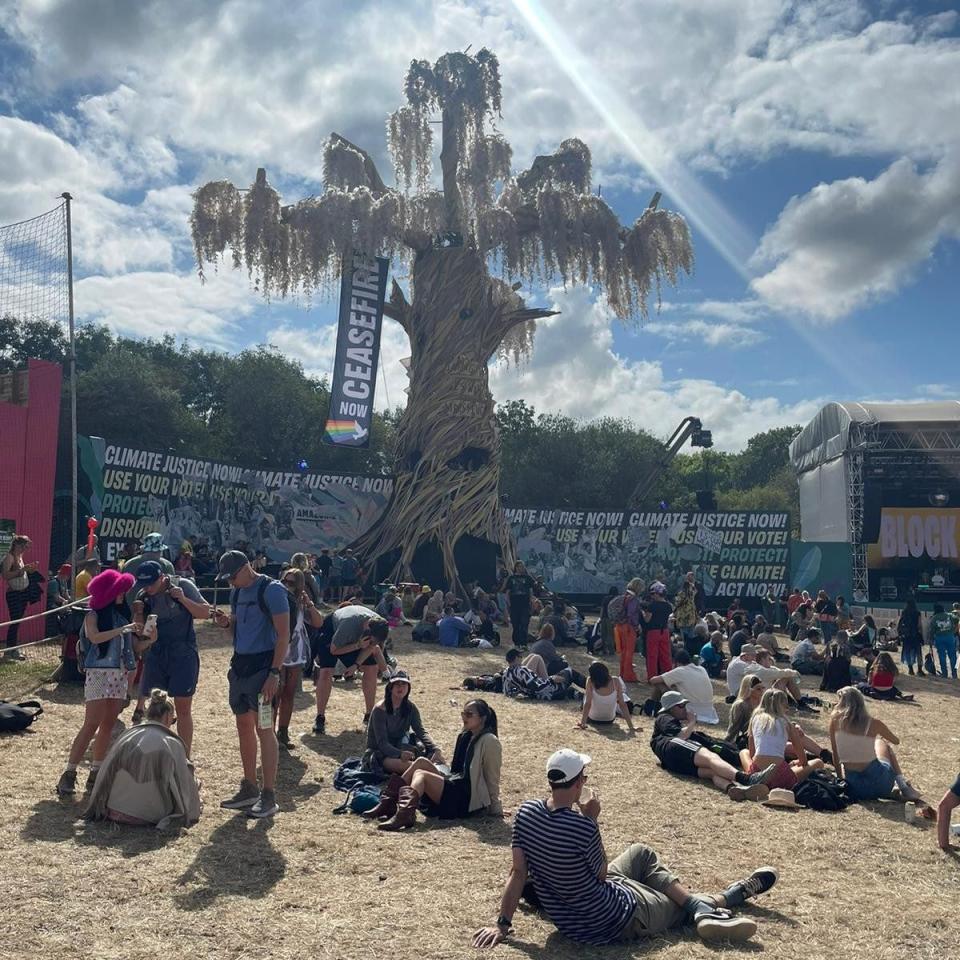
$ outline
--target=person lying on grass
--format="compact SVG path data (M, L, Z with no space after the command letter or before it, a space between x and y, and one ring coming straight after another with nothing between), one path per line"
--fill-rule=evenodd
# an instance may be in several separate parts
M446 820L463 819L481 812L501 817L500 784L502 754L495 711L481 698L466 703L461 713L463 728L456 741L449 773L445 773L426 757L414 760L402 775L392 775L381 793L380 805L363 816L379 819L378 830L399 831L414 826L418 809L423 801L424 815Z
M734 800L765 800L769 794L766 784L776 770L776 764L747 773L737 769L711 750L702 739L695 737L697 720L695 714L688 707L689 701L676 691L669 691L663 695L650 743L651 748L664 769L677 774L710 781Z
M621 677L612 677L606 665L599 661L594 661L589 668L581 717L577 727L581 729L586 728L587 722L604 725L613 723L618 715L624 718L632 735L635 731L631 717L633 705L626 693L626 687Z
M659 936L671 928L693 923L698 935L706 941L746 941L758 930L755 920L732 913L747 900L770 890L778 879L777 870L763 866L718 894L698 894L686 889L650 847L634 843L608 865L598 823L601 810L600 795L585 787L590 756L561 748L547 760L546 773L549 792L547 798L523 802L514 819L511 868L495 923L474 932L473 945L480 948L492 948L509 937L520 897L543 912L562 934L581 944L600 945Z
M570 698L573 694L573 683L585 688L587 678L568 667L553 675L547 675L546 667L540 655L530 654L522 661L522 651L514 647L506 652L507 667L503 674L503 691L505 695L514 697L519 696L540 700L561 700Z

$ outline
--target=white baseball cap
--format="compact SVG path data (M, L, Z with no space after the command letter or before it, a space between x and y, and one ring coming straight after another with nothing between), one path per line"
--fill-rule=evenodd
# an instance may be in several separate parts
M580 775L585 767L591 762L591 757L568 748L563 748L553 753L548 759L546 765L546 773L548 781L552 783L567 783Z

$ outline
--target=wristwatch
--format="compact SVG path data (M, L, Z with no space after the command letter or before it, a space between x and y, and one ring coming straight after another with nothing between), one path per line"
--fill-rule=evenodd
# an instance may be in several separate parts
M495 922L498 927L507 928L507 932L512 929L512 919L508 918L504 915L500 914Z
M269 674L278 677L280 676L280 669L271 667L269 670Z

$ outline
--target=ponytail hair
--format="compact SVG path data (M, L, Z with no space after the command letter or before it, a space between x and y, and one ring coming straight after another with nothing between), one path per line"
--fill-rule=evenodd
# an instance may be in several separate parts
M150 695L149 702L146 709L146 720L162 721L167 714L174 712L174 703L167 691L157 688L151 690Z
M484 725L479 734L489 732L497 737L498 731L497 716L495 711L484 699L477 699L469 701L468 705L472 704L476 708L478 715L484 720Z

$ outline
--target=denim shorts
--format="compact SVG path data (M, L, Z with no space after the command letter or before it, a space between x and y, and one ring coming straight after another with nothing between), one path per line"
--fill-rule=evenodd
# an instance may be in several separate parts
M895 777L892 766L884 760L876 759L870 762L862 771L845 770L845 777L850 795L857 801L873 800L889 796L895 784Z

